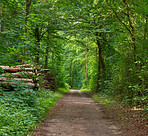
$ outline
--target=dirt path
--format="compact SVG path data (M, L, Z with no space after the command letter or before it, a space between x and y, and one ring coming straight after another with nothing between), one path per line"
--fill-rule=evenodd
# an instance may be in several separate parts
M103 113L101 109L98 104L97 104L90 98L84 93L78 90L70 90L59 102L56 107L43 123L42 123L40 128L34 132L34 136L121 136L121 133L117 127L109 120L107 118Z

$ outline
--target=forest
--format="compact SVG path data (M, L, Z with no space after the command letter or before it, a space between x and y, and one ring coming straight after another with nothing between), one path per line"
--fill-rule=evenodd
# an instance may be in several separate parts
M0 0L0 66L6 66L15 67L16 65L31 64L37 67L41 66L42 68L47 69L55 75L56 84L60 91L67 90L70 88L77 89L88 90L94 93L102 93L114 98L131 107L138 107L147 110L148 98L148 0L22 0ZM47 110L50 102L53 107L56 100L60 98L61 94L57 91L46 92L42 87L41 91L36 91L29 89L25 89L22 87L16 88L14 93L10 93L9 91L4 91L3 87L0 87L0 109L4 109L0 113L0 135L8 135L13 132L17 135L25 134L36 125L34 123L46 114L39 109ZM6 121L13 117L11 116L18 117L8 122ZM4 73L3 69L0 67L0 75ZM26 124L26 129L20 126ZM4 117L6 113L10 115ZM19 118L23 121L18 122ZM46 97L46 101L42 99ZM16 112L18 114L11 115Z

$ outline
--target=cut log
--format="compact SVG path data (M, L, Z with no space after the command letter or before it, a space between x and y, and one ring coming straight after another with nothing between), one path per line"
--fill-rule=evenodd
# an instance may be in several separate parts
M20 78L13 78L18 81L19 81L32 82L33 84L33 79Z
M5 88L9 87L11 89L12 87L12 89L17 87L18 86L22 84L22 86L24 81L26 83L25 85L29 87L33 87L33 89L38 89L39 85L38 84L39 78L36 78L36 76L39 76L37 69L31 64L24 64L22 65L18 65L14 67L4 66L0 66L0 68L2 68L5 72L9 72L8 73L4 73L1 75L0 76L0 85L4 87ZM18 82L16 81L20 81L20 83ZM17 86L12 86L15 85ZM22 80L22 83L21 82Z
M27 68L34 67L32 64L24 64L20 65L15 66L18 68L27 67Z
M11 67L7 66L0 66L0 68L4 69L9 68Z
M49 71L49 69L41 69L41 71Z
M19 71L29 71L34 72L35 69L31 68L20 68Z
M22 64L22 65L10 66L12 67L8 66L0 66L2 68L36 68L31 64Z
M35 76L35 73L31 72L26 72L24 73L7 73L0 75L0 76L9 77L25 77L32 78L34 74ZM36 75L39 76L39 74Z
M22 81L29 82L33 83L33 79L20 78L13 78L10 80L14 80L13 79L17 81ZM9 80L9 78L0 78L0 81L5 81Z
M10 76L15 77L21 77L23 75L19 73L13 73L9 74L11 73L7 73L5 74L0 75L1 76L8 77L12 77Z
M12 68L4 67L6 68L2 68L5 72L14 73L21 71L29 71L34 72L34 69L32 68L20 68L22 69L16 68Z
M19 72L19 69L17 68L4 68L2 69L6 72L13 73Z
M6 85L4 86L17 85L19 84L14 82L8 81L2 81L4 82L0 82L0 85L2 86ZM31 87L35 87L35 84L33 83L26 83L26 86Z

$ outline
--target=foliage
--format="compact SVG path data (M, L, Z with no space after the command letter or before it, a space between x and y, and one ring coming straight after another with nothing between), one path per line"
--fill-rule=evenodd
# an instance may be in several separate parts
M0 135L17 135L21 136L25 135L36 126L36 122L41 121L49 109L54 106L55 102L61 97L61 93L65 93L71 88L83 89L81 91L97 93L93 97L106 105L114 103L112 97L126 105L133 107L141 107L147 110L148 96L148 68L148 49L147 45L148 27L148 4L147 0L115 0L80 0L28 0L24 1L20 0L0 0L0 65L7 66L12 66L24 63L30 63L48 69L56 76L56 80L58 87L58 92L53 92L42 89L37 92L30 89L26 89L25 84L21 83L14 91L10 92L8 87L7 92L0 87ZM0 70L0 75L5 72L1 69Z
M86 93L91 93L92 91L88 89L79 89L82 91Z
M58 88L58 92L63 93L61 94L68 92L69 90L70 89Z
M23 136L27 135L28 131L32 130L36 125L36 122L41 121L44 117L46 113L50 108L54 106L56 101L61 97L61 94L56 92L56 93L42 89L38 92L34 91L30 89L22 91L8 92L3 92L3 90L1 88L0 97L0 135L6 135L17 136L15 135Z
M98 93L96 94L95 94L91 97L93 97L95 101L99 101L100 103L105 105L106 107L109 103L110 104L117 102L114 100L109 96L103 93Z
M147 82L148 78L148 72L147 68L148 56L147 40L148 32L147 33L148 19L147 0L133 0L129 1L125 0L89 0L91 1L83 0L79 1L63 0L52 1L48 0L32 0L30 7L26 7L26 1L19 0L15 1L11 0L7 1L2 0L0 8L1 23L0 34L0 65L10 65L8 66L24 63L32 63L49 69L56 75L56 79L59 88L67 88L67 83L72 88L77 88L90 89L91 91L102 92L111 95L132 106L140 106L145 107L147 102L148 86Z

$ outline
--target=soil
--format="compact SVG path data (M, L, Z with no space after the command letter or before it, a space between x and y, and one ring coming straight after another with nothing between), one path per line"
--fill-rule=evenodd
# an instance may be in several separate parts
M116 124L120 125L121 127L122 132L125 132L121 134L123 135L121 136L148 136L148 112L145 110L141 108L136 108L134 109L127 106L122 106L122 104L120 103L114 103L107 105L108 106L101 104L101 106L102 106L104 110L103 110L104 112L108 117L110 119Z
M66 93L62 99L60 99L57 105L51 112L47 117L41 124L39 128L33 132L32 136L119 136L124 135L124 133L120 131L120 127L119 126L114 124L111 119L109 119L107 115L105 115L103 110L99 104L97 103L85 93L78 90L70 90L70 91Z

